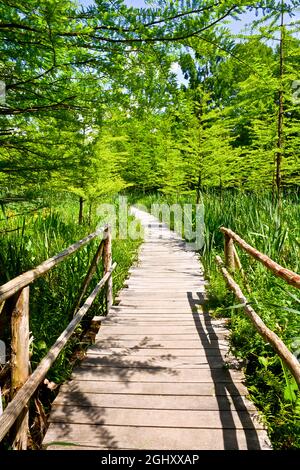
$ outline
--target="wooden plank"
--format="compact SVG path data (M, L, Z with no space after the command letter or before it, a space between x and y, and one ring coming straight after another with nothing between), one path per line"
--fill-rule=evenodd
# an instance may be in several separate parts
M138 262L142 262L140 260L146 260L150 261L155 260L159 260L159 257L172 258L173 256L177 259L184 259L189 260L195 263L199 260L199 258L194 251L190 250L191 251L185 250L183 246L171 246L159 244L155 247L155 243L146 243L143 245L145 248L139 251L139 258Z
M111 325L120 326L126 324L130 326L142 326L147 327L152 325L155 326L183 326L196 325L208 331L212 332L221 329L225 329L228 331L225 325L221 325L213 327L213 325L206 326L206 324L200 320L191 316L187 315L185 316L180 314L172 316L168 315L160 314L162 315L150 314L122 314L121 313L108 318L105 320L100 320L101 317L94 317L95 321L100 321L104 327Z
M182 292L203 290L207 284L206 282L201 282L194 278L190 279L179 277L172 276L166 283L165 279L168 274L164 274L158 275L155 278L143 277L139 280L131 280L126 283L125 292L140 289L149 290L153 288L162 291L167 290L174 291L174 289L180 290Z
M130 340L125 338L121 339L117 337L117 339L113 337L103 338L95 343L100 347L108 348L121 347L141 349L146 348L151 348L162 349L166 348L175 349L179 348L194 349L204 349L201 342L199 338L196 340L185 337L185 339L177 340L179 339L168 339L167 335L165 339L159 339L151 337L144 336L140 337L136 337ZM205 350L211 349L228 350L228 341L218 341L210 340L209 344L205 344Z
M94 317L97 321L101 321L103 326L104 327L113 325L118 326L128 325L129 326L137 326L137 328L141 326L146 327L153 325L158 327L161 326L166 327L170 326L174 327L175 326L179 327L184 326L193 326L198 325L197 318L190 317L187 315L185 319L182 315L173 316L147 315L123 315L121 314L109 319L105 320L100 320L101 317ZM209 332L220 331L224 330L228 331L225 325L215 326L206 326L206 323L199 322L199 327L203 328L204 330Z
M95 317L104 323L112 321L132 321L144 323L150 323L156 324L165 323L169 324L170 320L176 323L181 321L186 322L193 322L198 325L202 325L205 329L214 331L215 329L222 328L226 328L229 323L228 319L216 320L207 315L199 314L195 312L181 313L178 312L174 313L166 312L168 313L155 312L145 311L147 312L140 313L132 311L119 311L111 314L106 317Z
M63 406L56 405L53 409L51 416L51 422L60 422L67 423L101 425L101 426L110 425L117 426L121 423L131 426L160 427L186 429L184 428L205 429L232 429L236 430L249 429L263 429L262 425L254 419L254 414L248 411L222 410L206 411L208 410L181 410L176 407L170 410L162 409L158 409L151 413L152 407L146 409L108 408L101 407Z
M197 395L202 397L207 396L226 396L237 397L249 395L243 382L215 383L210 380L209 382L194 383L189 381L180 383L174 382L158 382L156 379L151 382L128 382L84 380L73 380L67 384L61 386L61 392L64 393L80 392L82 394L91 394L89 393L100 394L104 393L115 394L134 395L138 394L163 396L168 395L172 395L188 397Z
M156 332L150 332L146 335L142 335L141 331L145 330L143 329L134 331L133 327L132 332L126 331L125 327L120 329L116 332L112 331L118 328L116 327L103 327L102 334L102 339L109 339L113 341L118 341L136 340L138 337L142 341L146 339L150 339L154 341L159 341L167 339L170 340L190 340L199 341L199 346L205 349L206 343L210 343L211 341L215 341L216 343L220 340L225 340L228 336L227 332L223 333L222 332L218 333L199 333L196 331L184 331L181 333L173 333L163 332L160 334L158 333L159 327Z
M202 313L203 307L203 303L199 304L194 306L198 308L196 312L195 308L189 304L185 303L182 305L172 304L167 301L162 305L156 304L152 304L150 300L146 305L142 304L140 305L136 304L130 305L116 305L110 308L114 309L109 312L116 312L121 311L125 313L126 312L132 311L144 313L145 312L160 313L158 312L181 313L191 314L194 313Z
M127 307L131 308L134 307L138 308L142 307L147 308L151 308L155 309L170 308L174 307L183 309L183 308L191 311L195 311L202 307L204 302L205 301L194 299L192 306L186 299L181 301L174 299L169 299L163 300L159 299L139 300L139 301L134 299L130 300L119 300L121 301L117 304L121 307Z
M187 270L184 266L180 266L175 262L174 266L170 266L167 268L158 268L154 266L143 266L143 268L139 268L135 271L130 271L130 281L137 282L141 281L141 282L145 279L151 279L154 281L164 276L168 276L168 279L164 278L164 282L172 282L177 280L188 281L196 281L204 283L203 275L194 269L188 268Z
M187 297L186 293L181 297L174 298L173 296L170 298L148 298L150 299L144 298L135 298L137 297L127 298L122 299L122 304L118 303L119 306L125 306L129 307L134 306L138 307L138 308L147 306L148 303L149 307L154 301L155 308L169 307L170 308L176 306L176 308L189 308L191 311L194 306L203 306L204 302L203 292L200 299L198 295L194 295L191 299ZM120 299L123 297L119 297Z
M209 315L195 312L188 312L183 313L179 312L174 313L170 312L162 313L164 312L155 312L147 311L142 313L138 311L124 310L113 312L106 316L100 316L94 317L98 320L103 322L103 324L109 323L111 321L124 321L129 320L144 322L155 322L153 323L161 322L165 323L172 320L175 322L181 321L186 322L191 322L200 323L204 327L214 329L214 328L225 327L230 323L225 319L221 321L212 319Z
M82 392L70 392L68 388L65 393L59 393L52 406L64 406L65 414L68 415L72 410L73 406L82 407L118 408L137 409L153 409L157 410L161 409L174 410L223 411L227 410L246 411L255 411L256 409L253 403L244 397L235 397L220 395L221 396L193 395L188 396L182 395L172 395L130 394L129 395L118 393L113 394L103 393L88 393L83 397ZM52 422L53 415L50 415L50 422Z
M130 313L139 314L137 313L145 314L150 313L156 315L165 313L172 314L183 314L187 316L198 315L198 316L202 315L203 311L203 304L197 305L196 304L195 308L190 305L176 305L167 303L161 306L156 304L152 306L151 301L147 303L149 304L139 306L137 305L121 305L119 304L115 306L113 312Z
M201 326L201 330L197 331L196 328L195 323L190 324L182 326L178 325L173 326L169 325L147 325L147 335L175 335L192 334L196 337L199 335L205 334L214 336L215 335L221 338L228 334L228 330L224 329L210 329L210 331L206 333L204 330L205 326ZM107 335L111 334L118 335L118 334L123 335L143 335L145 331L144 325L139 326L138 324L130 325L126 321L124 325L120 324L105 324L105 322L101 328L100 335L104 334Z
M198 347L206 347L206 345L210 346L217 347L219 343L223 338L219 340L214 336L208 339L207 335L203 334L199 335L196 331L192 333L178 334L153 334L149 335L131 334L120 334L115 335L112 333L108 333L106 334L103 330L102 337L103 341L118 341L123 342L132 341L136 341L136 343L151 342L159 342L171 340L174 341L198 341Z
M125 286L132 289L139 288L143 288L147 289L151 286L156 286L161 289L170 287L171 290L175 288L176 286L181 288L183 291L187 287L193 288L194 287L200 287L208 284L206 282L199 279L191 278L187 278L179 276L177 277L173 276L173 279L168 278L167 280L165 279L162 286L161 280L156 277L146 277L136 279L129 279L125 282ZM162 275L167 276L163 272Z
M203 296L203 293L198 292L198 298L194 298L189 304L187 292L184 292L181 297L179 292L173 295L165 293L164 295L160 297L155 293L140 295L129 295L125 293L122 294L116 298L116 302L121 306L133 303L133 304L137 305L139 303L142 305L149 303L155 302L155 305L165 305L169 303L172 305L176 304L181 305L186 305L192 310L194 304L197 305L204 305L204 300L199 298ZM156 303L159 302L159 304Z
M265 435L263 432L261 438L258 431L254 430L247 430L247 434L242 430L236 430L230 429L226 431L219 429L202 429L200 433L198 428L182 429L158 427L149 428L145 427L117 426L97 426L78 424L73 426L67 427L62 423L51 423L44 441L44 445L55 442L54 448L64 450L68 448L64 445L58 446L57 441L73 443L88 447L93 446L100 449L130 449L193 450L221 450L225 449L230 450L238 450L268 448L266 444L260 440L264 441Z
M178 318L194 319L198 322L212 324L212 322L210 321L205 322L204 317L202 314L201 310L179 309L174 308L158 309L151 308L147 307L139 309L132 307L127 308L127 307L122 308L120 305L120 309L110 313L109 317L114 318L121 318L132 317L139 318L143 319L150 318L154 321L161 319L173 317L175 321L177 317Z
M200 358L208 358L217 356L225 358L233 358L233 356L228 353L226 349L221 350L217 348L213 349L214 348L203 350L205 349L177 349L179 348L170 349L164 348L163 352L160 348L121 348L108 348L106 349L100 345L93 345L88 348L87 353L87 357L90 356L99 355L97 356L106 355L117 354L122 356L127 354L131 357L143 357L148 356L152 357L173 356L177 358L181 357Z
M175 259L186 260L190 261L193 263L199 262L199 258L194 256L190 254L192 252L185 251L181 249L176 248L166 249L166 247L161 246L160 249L155 249L152 245L152 247L147 249L147 251L140 251L138 263L142 264L141 261L150 261L155 258L168 259L175 257ZM162 269L165 266L161 265Z
M145 328L152 327L161 328L177 328L177 330L182 331L182 328L189 327L193 327L198 326L206 332L211 334L215 332L229 333L229 330L224 327L206 327L206 325L199 322L199 325L196 319L190 318L183 318L179 316L177 320L173 317L166 317L165 319L161 317L156 318L152 315L148 315L148 319L142 318L138 316L124 316L120 315L111 319L103 320L99 320L99 317L94 317L95 321L101 321L103 331L108 327L122 328L126 326L133 328L139 329L143 328L143 332L145 332Z
M195 325L198 321L202 323L198 316L178 314L171 315L169 314L155 314L150 315L146 314L128 314L119 312L121 313L114 315L110 315L107 317L94 317L97 321L101 321L104 325L108 325L112 324L117 325L121 325L124 323L135 325L141 325L146 326L151 324L156 325L165 325L167 326L172 324L180 326L181 325L188 325L192 324ZM216 325L213 325L209 327L212 332L214 329L220 327ZM203 321L203 327L206 327L206 325Z
M129 332L128 328L134 329L135 333L140 333L145 332L145 328L153 328L172 331L173 329L182 333L187 328L193 329L198 325L197 321L190 319L180 319L176 320L173 318L165 318L167 319L160 318L156 320L153 316L149 315L148 321L137 317L118 317L113 320L107 321L101 321L102 332L107 333L109 328L116 330L122 330L122 333ZM198 329L203 333L212 335L215 333L229 334L229 329L219 327L217 328L206 328L204 324L199 323ZM98 321L99 317L94 317L94 321Z
M142 283L127 284L127 288L119 294L130 292L134 292L138 294L142 292L146 293L153 292L153 290L162 294L166 292L174 294L179 293L182 295L186 294L188 292L196 293L199 292L204 293L204 287L200 284L198 282L193 284L188 282L186 283L178 282L180 283L167 284L159 282L155 283L151 282L146 284Z
M189 268L182 266L178 266L178 262L174 266L170 267L160 268L155 266L149 267L144 266L139 268L139 267L129 270L130 276L132 276L132 281L138 278L141 279L146 278L150 278L155 279L156 275L161 276L168 275L170 279L183 279L189 280L187 279L203 280L203 277L199 271L191 267Z
M145 368L150 367L169 367L170 365L174 368L200 368L213 369L218 368L222 369L226 364L222 357L213 356L208 359L204 356L200 358L191 358L190 356L177 358L171 354L168 356L162 355L162 357L157 357L145 356L138 358L134 358L129 355L125 355L111 354L112 355L96 356L89 356L85 358L82 364L86 367L93 367L97 366L108 367L141 367Z
M144 328L153 327L157 328L161 326L165 328L169 326L173 328L177 326L180 333L181 327L186 327L197 326L199 330L211 333L219 331L230 331L224 326L218 326L214 328L211 326L206 326L204 322L203 323L186 315L186 318L182 318L180 314L176 316L170 317L167 315L162 314L157 316L157 318L149 313L145 313L143 316L127 315L122 316L122 314L115 316L113 319L105 321L101 321L102 325L102 333L104 332L104 328L111 327L122 327L126 325L133 328L136 324L137 328L144 327ZM99 317L95 317L98 322Z
M113 367L86 367L83 365L73 371L72 378L78 380L95 380L100 382L105 381L130 382L150 382L154 381L163 382L186 382L199 383L211 381L213 382L228 383L235 381L242 381L243 377L241 372L233 370L192 369L177 369L171 366L163 368L162 367L144 368L125 367L121 368Z
M156 313L163 312L167 312L171 313L173 312L190 314L195 313L191 307L191 305L177 305L172 304L172 305L167 302L166 305L161 306L157 305L152 305L150 301L147 303L151 305L115 305L111 307L109 312L121 312L119 311L126 312L142 312L140 313L149 312L153 312L151 313L158 312ZM197 305L197 312L202 314L203 305Z
M154 295L154 296L148 298L145 296L143 297L139 296L128 297L122 293L118 298L121 299L125 303L121 306L130 306L134 305L138 307L143 307L146 303L151 304L151 302L155 302L155 305L157 308L170 306L169 307L177 306L175 308L179 308L183 307L192 309L193 305L203 305L204 301L204 291L202 292L199 291L198 293L192 293L188 296L188 292L184 292L182 295L178 295L167 297L165 294L160 297ZM119 302L118 304L120 307L121 305Z
M164 290L160 291L156 290L154 291L148 290L141 290L139 291L134 289L126 290L119 294L118 299L123 300L128 300L135 299L136 301L143 300L170 300L175 301L179 300L180 301L185 298L188 294L193 296L195 298L198 294L198 296L202 296L204 289L202 290L198 287L194 289L190 288L185 290L181 290L174 289L173 291L169 290Z

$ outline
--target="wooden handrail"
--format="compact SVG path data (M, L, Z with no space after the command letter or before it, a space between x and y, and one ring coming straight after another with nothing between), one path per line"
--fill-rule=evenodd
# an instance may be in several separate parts
M14 432L10 435L13 441L12 448L18 450L27 449L28 425L28 417L27 404L41 382L45 377L49 369L76 328L89 309L101 288L107 284L106 295L106 303L109 308L112 302L112 273L116 266L115 262L112 266L111 236L111 227L107 225L98 229L86 237L70 246L55 256L45 261L35 268L16 277L0 287L0 314L5 300L13 296L11 320L12 339L11 346L12 350L11 367L11 400L0 417L0 442L12 427ZM39 364L33 373L29 377L29 284L47 272L72 254L102 233L102 238L85 278L77 300L73 319L56 341L45 357ZM89 285L96 270L102 255L103 265L103 276L82 307L79 308Z
M111 268L112 264L112 234L111 229L110 227L107 231L107 236L104 241L103 259L103 263L104 273L109 272ZM113 300L112 278L110 278L107 283L106 294L106 309L108 312L111 306L112 306Z
M234 232L228 228L222 227L220 229L223 234L227 237L227 240L231 240L231 245L233 240L245 251L261 263L277 276L285 280L289 284L299 289L300 287L300 275L288 269L283 267L274 261L266 255L260 252L256 249L247 243ZM228 242L227 254L229 252L226 257L226 251L225 249L226 263L230 269L232 268L231 253L230 246ZM229 263L226 261L229 260Z
M109 270L98 283L94 290L87 299L82 307L78 311L72 320L56 341L31 375L25 383L5 409L3 413L0 417L0 441L4 438L26 406L32 396L54 362L81 320L86 314L101 289L110 278L116 266L115 262Z
M47 272L52 268L57 265L69 256L98 236L108 230L108 225L100 228L86 237L79 241L71 245L67 248L58 254L50 258L39 265L35 268L24 273L18 276L4 284L0 288L0 303L10 297L23 288L27 286L35 280L43 275Z
M238 284L232 278L224 266L222 259L218 256L216 256L216 261L228 286L234 293L237 298L243 305L244 311L260 335L269 343L270 343L275 351L281 358L287 366L294 377L300 390L300 364L297 359L289 350L282 340L271 330L268 328L259 316L249 304Z

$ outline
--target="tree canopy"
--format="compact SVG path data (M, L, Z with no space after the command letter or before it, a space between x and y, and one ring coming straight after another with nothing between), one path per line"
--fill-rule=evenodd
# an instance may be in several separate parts
M0 2L0 31L1 43L0 80L5 86L5 97L0 104L0 174L2 195L19 189L34 190L42 184L47 187L75 192L79 197L89 199L128 187L168 192L201 190L208 187L253 187L276 187L276 171L280 170L280 186L299 184L299 105L293 97L293 85L299 77L299 24L293 15L300 1L222 1L208 0L200 2L191 0L150 2L147 8L128 7L122 0L111 2L96 0L93 6L82 8L74 1L57 0L37 1L8 0ZM242 12L255 10L260 14L249 32L234 38L226 22L227 18L238 18ZM179 84L173 70L174 64L181 68L188 84Z

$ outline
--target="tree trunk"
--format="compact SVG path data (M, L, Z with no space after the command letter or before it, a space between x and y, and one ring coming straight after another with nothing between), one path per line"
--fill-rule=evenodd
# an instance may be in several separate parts
M89 206L88 219L88 223L89 227L91 226L92 214L92 202L90 202Z
M277 142L276 165L276 173L275 177L277 194L279 204L281 199L280 195L281 189L281 169L282 163L283 141L283 121L284 115L283 90L284 56L284 18L283 1L282 4L281 16L280 29L280 61L279 78L280 82L279 95L278 114L277 131Z
M199 204L200 203L201 193L201 168L199 171L197 184L196 191L196 204Z
M79 216L78 221L80 226L83 222L83 211L84 201L83 197L80 197L79 200Z
M198 136L198 154L199 168L197 185L196 192L196 204L199 204L200 202L201 196L202 176L202 164L201 145L201 129L202 131L201 124L201 115L197 118L199 119Z

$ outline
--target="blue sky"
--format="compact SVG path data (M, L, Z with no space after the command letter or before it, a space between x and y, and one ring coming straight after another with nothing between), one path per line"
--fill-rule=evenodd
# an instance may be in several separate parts
M254 12L248 12L241 16L241 20L231 20L230 27L233 33L233 34L237 34L243 30L244 26L249 23L250 23L256 18ZM125 3L129 6L140 7L144 7L145 5L145 1L143 0L125 0ZM93 0L77 0L80 5L87 6L94 4ZM300 16L298 11L298 13L298 19Z
M255 18L255 15L250 13L246 13L248 14L245 14L243 20L241 21L235 21L231 24L231 28L234 34L236 34L240 32L240 31L243 27L245 23L250 22ZM126 4L131 6L140 7L145 6L145 2L142 0L125 0ZM90 1L92 0L88 0L86 1Z

